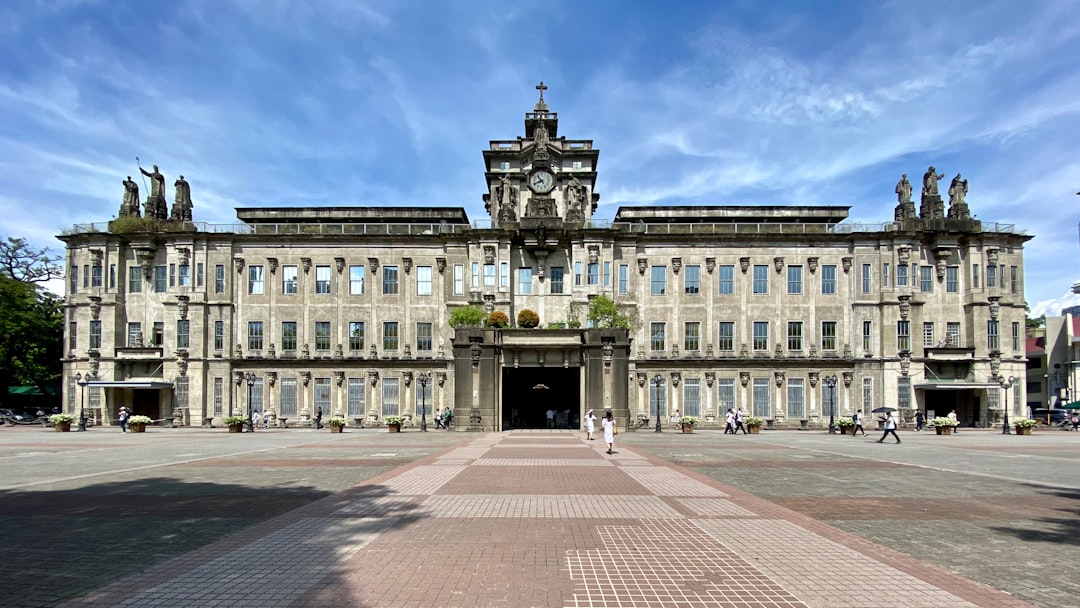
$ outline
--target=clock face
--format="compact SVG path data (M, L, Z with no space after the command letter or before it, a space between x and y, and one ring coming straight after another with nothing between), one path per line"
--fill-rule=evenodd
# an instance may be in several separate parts
M532 190L539 193L547 193L554 187L554 177L551 172L544 170L538 170L531 175L529 179L529 185Z

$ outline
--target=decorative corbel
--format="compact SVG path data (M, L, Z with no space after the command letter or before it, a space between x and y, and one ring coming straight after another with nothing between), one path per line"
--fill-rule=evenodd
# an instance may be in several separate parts
M97 358L92 358L90 361L90 373L91 377L97 378L99 370L100 363Z
M907 265L910 261L911 248L907 246L902 246L897 248L898 256L898 260L901 265Z
M402 257L402 263L405 273L408 274L410 273L413 266L413 261L411 257Z
M245 259L241 257L235 257L234 260L234 266L237 274L242 274L244 270L246 263Z
M234 370L233 375L234 373L234 382L237 387L241 386L244 382L244 372L240 370Z
M845 343L842 352L842 356L845 358L851 358L853 355L852 347L849 343Z
M495 254L496 250L494 245L483 245L483 252L484 260L485 264L495 264Z
M189 264L191 251L188 247L178 247L176 251L177 251L179 259L180 264L185 265Z
M494 311L495 305L495 294L483 294L483 305L485 312L489 315Z
M188 367L189 363L186 357L179 357L177 361L179 376L184 377L188 371Z
M810 344L809 349L809 356L810 358L814 358L816 357L818 353L816 344Z
M782 387L786 378L786 372L782 371L774 371L774 380L777 387Z
M851 257L843 257L841 261L842 261L842 267L845 274L849 273L851 269L853 261Z
M774 267L777 274L782 273L785 265L785 258L781 256L776 256L778 257L774 257Z
M715 371L705 371L705 377L706 383L709 388L713 387L715 382Z
M309 359L311 355L310 354L310 348L308 343L303 343L301 346L301 353L300 358L305 359Z
M439 274L443 274L445 270L447 265L447 261L445 257L436 257L436 267Z
M647 258L637 258L637 262L639 273L643 277L647 269L648 263Z
M402 376L404 381L404 385L407 387L411 386L413 379L413 371L403 371Z
M312 265L312 259L309 257L300 257L302 269L305 275L309 274L310 269Z
M267 378L268 384L272 389L276 384L278 377L278 371L267 371Z
M1000 306L1000 296L991 296L988 298L989 302L989 312L991 320L998 320L999 316Z
M705 357L710 358L714 357L714 346L711 342L706 344Z
M144 279L148 281L152 278L155 249L148 247L140 247L135 249L136 256L143 271ZM240 258L240 270L242 273L243 265L243 260Z
M520 349L513 349L511 352L512 363L512 367L516 369L520 367L520 359L521 353Z
M988 264L991 266L997 266L999 258L999 248L988 248L986 251Z
M598 263L599 257L599 245L595 244L589 244L588 247L588 251L589 263L594 264Z
M910 371L911 359L911 352L908 350L902 350L899 354L901 376L905 377L909 375Z
M234 358L240 359L243 358L243 349L241 344L237 343L234 348Z
M305 387L309 386L311 378L311 371L300 371L299 374L301 378L303 386Z
M371 271L372 276L374 276L378 273L379 267L379 262L378 258L372 257L368 257L368 265Z
M403 345L403 356L402 354L403 359L412 359L411 345L407 343Z
M190 298L186 295L177 295L178 305L178 314L180 319L187 319L189 310L189 302ZM98 298L98 299L100 303L100 298Z
M603 363L605 367L611 367L613 360L613 353L614 349L612 343L604 343L602 347L602 355ZM564 363L568 363L564 356Z
M343 350L343 344L339 343L335 346L334 357L336 359L344 359Z
M271 275L275 275L279 265L279 260L275 257L268 257L267 260L268 268Z
M746 387L749 383L750 377L750 372L746 371L739 371L740 382L742 387Z
M843 380L845 388L850 388L853 381L853 372L849 371L842 372Z
M679 348L677 344L672 344L672 352L671 356L676 359L679 358L680 353Z
M743 274L746 274L750 266L750 257L740 257L739 261L740 265L740 269Z
M782 358L783 356L783 349L782 344L778 342L778 343L775 344L774 355L777 358Z
M815 274L819 266L819 257L814 256L808 258L808 267L810 274Z
M474 368L479 366L482 352L482 348L479 344L475 343L470 346L471 363Z
M705 260L707 273L711 275L714 271L716 266L716 257L707 257Z
M678 275L682 267L682 257L672 257L671 262L672 267L674 275Z
M907 320L910 312L911 303L910 305L911 295L902 295L898 297L899 303L899 310L900 316L902 320Z
M809 372L808 377L809 375L809 382L812 388L816 388L818 384L820 375L819 372Z
M674 371L670 373L671 377L671 382L674 387L678 387L681 381L681 372Z
M447 373L443 371L436 371L435 376L439 387L444 387L447 377Z
M102 263L103 253L100 248L93 248L89 250L90 252L91 263L96 266L100 266Z
M273 343L269 343L268 348L268 353L267 357L272 359L276 358L276 353L275 344Z
M642 371L638 371L636 374L638 386L640 387L644 387L647 381L647 374Z
M379 372L376 370L368 370L367 373L368 380L373 388L374 387L377 386L379 378Z
M378 358L378 354L377 347L374 343L372 343L369 350L369 354L370 358L374 359Z
M99 319L100 317L101 304L102 298L98 296L90 296L90 310L92 318L95 320Z
M749 356L749 349L747 344L743 342L740 346L740 357L745 358Z

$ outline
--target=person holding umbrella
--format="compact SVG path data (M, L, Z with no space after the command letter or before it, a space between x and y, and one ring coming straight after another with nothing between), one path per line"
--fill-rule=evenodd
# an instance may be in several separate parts
M877 441L879 443L883 443L884 439L891 433L896 440L897 445L902 442L896 433L896 422L892 412L892 408L883 408L887 409L886 416L884 420L884 432L882 438Z

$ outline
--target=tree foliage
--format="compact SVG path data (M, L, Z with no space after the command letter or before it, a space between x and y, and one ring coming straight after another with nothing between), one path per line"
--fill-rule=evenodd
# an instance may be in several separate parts
M51 257L47 249L35 250L29 247L23 239L7 238L0 245L0 395L6 395L9 385L33 385L43 389L56 386L61 374L61 358L63 354L63 318L62 299L45 290L40 284L62 276L57 258Z
M463 328L477 328L482 327L486 319L486 314L483 308L478 305L470 305L453 308L450 314L449 323L451 327L456 329Z
M540 321L539 315L535 312L529 309L522 309L517 316L517 323L518 327L528 329L537 327L539 325Z
M598 295L590 300L587 318L592 322L594 327L599 328L608 328L631 329L631 322L629 317L620 313L618 306L615 302L605 295Z
M58 262L62 258L50 256L47 248L35 250L28 245L24 239L8 237L0 243L0 276L4 276L23 283L41 284L63 276L63 271Z
M508 316L505 312L499 311L493 311L487 318L487 326L500 329L509 327L510 321Z

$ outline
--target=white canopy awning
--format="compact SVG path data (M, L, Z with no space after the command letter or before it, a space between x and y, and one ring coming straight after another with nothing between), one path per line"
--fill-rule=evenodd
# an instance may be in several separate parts
M112 388L151 389L170 389L174 386L172 382L161 380L135 380L107 381L95 380L87 382L87 386L93 387Z

